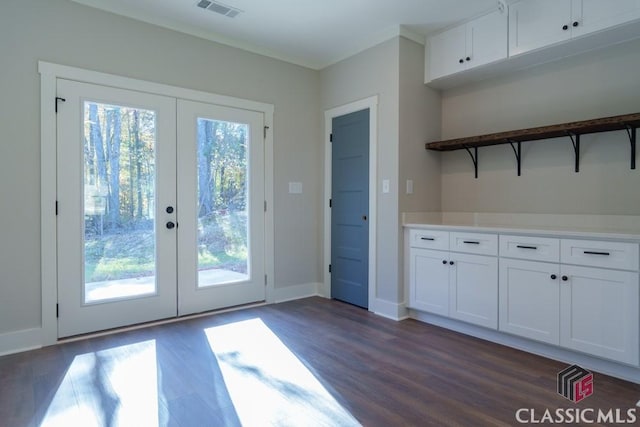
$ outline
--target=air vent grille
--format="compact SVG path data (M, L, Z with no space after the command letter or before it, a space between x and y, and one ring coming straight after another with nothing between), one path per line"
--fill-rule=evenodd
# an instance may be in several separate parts
M197 7L208 10L215 13L223 15L230 18L234 18L243 11L221 3L216 1L206 0L201 0L197 3Z

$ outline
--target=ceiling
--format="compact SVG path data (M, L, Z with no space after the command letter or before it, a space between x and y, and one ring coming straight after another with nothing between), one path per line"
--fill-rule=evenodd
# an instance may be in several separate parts
M218 3L238 9L242 12L232 18L197 7L199 0L72 0L79 3L257 53L314 69L321 69L399 34L423 43L425 35L495 8L499 5L497 0L248 0L214 0Z

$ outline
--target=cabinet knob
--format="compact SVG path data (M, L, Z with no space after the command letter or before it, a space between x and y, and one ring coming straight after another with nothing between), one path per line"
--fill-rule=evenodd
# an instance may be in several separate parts
M463 64L464 62L465 61L461 58L459 61L460 64Z
M568 281L568 276L564 275L562 277L563 282L564 281Z
M579 22L578 21L574 21L572 25L574 26L572 27L577 27L579 26Z
M556 280L557 278L558 277L554 274L553 274L550 276L552 280Z
M447 264L447 260L443 260L442 262L443 264Z
M454 265L454 261L449 261L450 266L451 265Z
M470 61L472 59L470 57L466 57L466 61Z
M569 28L569 26L567 25L565 25L561 28L565 31L567 31Z
M170 214L174 212L174 208L171 206L167 206L166 209L166 213Z
M174 223L170 221L166 223L166 227L167 229L171 229L175 228L175 223Z

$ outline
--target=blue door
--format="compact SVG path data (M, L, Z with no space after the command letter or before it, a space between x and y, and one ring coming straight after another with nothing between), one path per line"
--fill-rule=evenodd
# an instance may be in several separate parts
M334 118L332 122L332 187L331 232L331 294L332 298L347 302L364 308L368 308L368 297L369 195L369 109Z

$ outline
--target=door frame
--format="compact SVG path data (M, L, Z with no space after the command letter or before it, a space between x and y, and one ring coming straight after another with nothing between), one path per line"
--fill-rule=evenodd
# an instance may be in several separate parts
M331 278L328 268L331 261L331 209L328 204L332 193L331 179L332 175L332 147L330 137L332 130L332 118L341 116L362 110L369 109L369 220L368 277L368 311L375 311L375 304L377 284L376 280L377 228L377 127L377 118L378 96L374 95L363 99L330 109L325 111L325 136L324 199L324 223L323 232L324 236L323 267L323 288L321 294L327 298L331 298Z
M57 257L56 203L57 197L56 178L57 174L56 137L56 82L58 78L167 96L176 98L254 111L264 114L265 136L264 142L265 146L265 198L268 208L265 213L265 267L267 276L266 291L266 301L271 304L274 299L274 218L273 211L274 190L273 186L274 164L273 160L274 132L273 126L274 105L255 101L221 95L94 71L46 62L38 61L38 70L40 77L41 170L41 290L42 318L41 345L51 345L57 342Z

